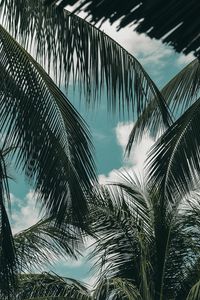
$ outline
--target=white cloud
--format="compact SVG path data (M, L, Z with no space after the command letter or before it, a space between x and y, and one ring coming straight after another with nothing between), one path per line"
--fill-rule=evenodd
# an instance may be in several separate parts
M113 25L112 26L108 23L110 22L106 22L102 25L101 29L115 40L133 55L140 60L140 62L144 65L152 63L160 66L165 63L165 59L174 53L174 51L172 47L165 45L159 40L149 38L146 34L138 34L135 30L134 32L135 27L133 26L124 28L118 31L116 29L117 26Z
M11 199L11 204L16 206L15 207L13 214L12 212L11 218L12 230L14 234L29 227L33 225L38 221L39 221L39 211L36 207L36 202L34 198L34 193L31 189L22 200L16 197L12 194L10 195Z
M133 172L137 174L138 176L142 176L144 175L144 171L145 161L147 157L147 154L153 144L154 144L155 140L150 135L148 131L145 131L141 140L139 143L134 143L129 157L124 157L123 161L123 165L121 168L112 170L108 175L104 175L104 174L99 175L99 182L102 184L114 182L119 181L120 175L119 177L119 173L124 173L124 172L128 173ZM124 152L128 141L129 135L133 127L134 123L133 122L130 122L126 123L118 123L117 127L115 128L115 132L118 144L119 144L122 150L122 156L124 156Z
M189 53L191 54L186 55L188 56L182 54L182 56L181 54L177 60L178 64L182 65L186 65L190 63L195 58L193 54Z

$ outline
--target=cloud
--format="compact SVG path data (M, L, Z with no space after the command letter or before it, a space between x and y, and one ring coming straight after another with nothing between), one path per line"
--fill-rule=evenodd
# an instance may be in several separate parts
M119 173L127 173L133 172L140 176L144 176L145 172L145 161L147 157L148 152L154 143L155 139L151 137L148 131L145 131L141 140L139 143L134 143L129 157L128 158L124 156L125 149L128 141L129 135L133 127L134 123L130 122L125 123L119 122L115 129L115 132L118 144L121 148L122 152L123 163L122 167L118 169L114 169L107 175L103 174L99 175L99 182L102 184L114 182L119 181L120 178Z
M141 63L145 65L153 63L153 64L161 67L161 63L164 64L165 59L174 53L174 51L172 47L165 45L159 40L149 38L146 34L139 34L134 30L136 26L126 27L118 31L116 30L117 24L111 25L107 21L102 25L101 29L115 40L134 56L139 59Z
M154 38L152 39L145 34L139 34L134 30L135 28L134 26L126 27L118 31L116 30L117 24L110 25L109 22L105 22L102 26L101 29L116 41L136 58L141 64L149 74L154 81L162 87L166 80L175 75L181 68L185 66L194 59L193 54L188 54L187 56L181 53L177 53L172 47L164 43L160 40ZM170 74L169 78L167 74Z
M177 60L178 64L182 65L186 65L190 63L195 58L193 54L189 53L191 54L185 55L180 55L178 59Z
M12 230L14 234L29 227L33 225L38 221L39 221L39 209L36 207L34 193L31 189L22 200L16 197L12 194L10 195L11 199L11 203L14 207L13 211L14 211L11 216L11 220Z

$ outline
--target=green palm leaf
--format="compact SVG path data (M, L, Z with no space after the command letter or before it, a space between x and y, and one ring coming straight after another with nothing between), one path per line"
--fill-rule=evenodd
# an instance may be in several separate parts
M18 300L32 300L30 299L39 300L43 299L48 300L67 300L69 299L74 300L78 299L83 300L90 300L92 299L88 290L86 286L82 283L77 280L69 278L61 277L55 274L47 273L40 274L26 274L20 275L19 282L19 291L16 298Z
M80 228L76 228L72 222L70 222L70 217L68 214L60 226L56 226L56 220L52 218L44 218L29 228L21 232L14 235L14 242L16 250L16 255L18 259L18 262L23 270L29 271L35 268L39 268L45 264L53 264L56 258L65 257L67 256L76 259L80 254L80 252L83 248L83 238L80 232Z
M16 256L14 243L11 229L9 220L6 209L6 205L10 206L10 196L8 182L7 172L5 158L5 152L7 152L7 149L1 149L0 152L0 293L1 297L11 296L15 291L17 280L17 271L21 270L19 267Z
M191 289L186 299L187 300L198 300L200 297L200 281L198 281Z
M123 112L127 110L139 116L152 98L155 98L157 103L157 115L160 116L166 126L169 122L169 115L163 98L155 84L144 70L138 61L123 48L112 39L86 21L62 9L58 10L55 4L49 7L44 6L44 1L19 0L14 2L10 0L2 0L1 5L3 13L3 24L14 36L19 37L19 42L36 55L38 62L46 66L49 71L51 69L56 71L58 81L63 81L67 84L70 82L79 83L79 89L87 93L88 104L93 106L95 98L100 100L101 93L106 87L108 98L108 108L113 111L118 109Z
M95 180L94 169L94 165L92 155L92 147L88 130L85 124L79 115L66 98L36 61L0 26L0 75L1 79L0 86L0 95L1 118L0 125L1 133L5 135L5 140L16 146L14 153L16 153L16 166L21 170L25 172L26 177L39 194L39 200L48 213L57 217L57 221L61 222L67 210L72 209L75 217L80 221L87 210L85 192L91 185L93 180Z
M199 160L199 147L200 143L199 134L200 101L200 99L198 99L161 137L152 148L148 160L148 164L150 176L150 181L161 189L161 197L170 200L171 196L177 191L180 195L184 195L189 192L195 180L198 180L198 174L200 169Z
M200 84L200 64L199 59L195 59L176 75L173 79L169 81L161 91L162 94L167 104L175 118L176 119L183 113L197 100L199 96ZM130 152L133 142L141 138L145 129L148 129L154 136L161 131L165 129L161 127L162 121L157 115L157 106L156 99L152 99L152 100L149 104L144 110L141 115L137 120L134 126L130 135L127 147L127 151Z
M101 280L94 291L93 298L97 300L107 300L111 299L116 300L142 300L142 298L136 286L130 281L124 278L112 277L114 278L106 278Z
M146 192L142 189L137 180L131 179L130 175L124 175L122 183L116 184L111 188L104 188L99 191L101 197L96 196L97 202L94 213L90 207L92 224L98 236L94 249L91 256L95 260L94 267L99 270L99 289L99 299L106 299L115 294L115 287L106 283L111 278L119 278L131 281L140 293L142 299L185 299L192 285L197 281L199 272L199 261L200 241L199 236L200 228L199 218L200 212L199 205L197 201L197 193L187 196L193 204L192 207L186 198L181 198L179 193L172 194L169 202L164 200L159 188L154 183L149 182L146 186ZM152 190L152 183L154 187Z
M148 248L147 244L150 244L152 240L152 228L151 230L149 215L150 211L143 192L139 187L133 186L130 196L128 196L130 185L130 180L126 190L121 184L118 188L116 185L108 188L104 187L100 189L100 193L96 197L97 201L94 207L90 207L92 226L97 234L98 238L96 243L94 245L95 247L90 257L93 259L95 258L94 269L100 270L100 279L114 277L126 278L134 281L134 283L139 283L139 271L140 267L141 251L140 247Z

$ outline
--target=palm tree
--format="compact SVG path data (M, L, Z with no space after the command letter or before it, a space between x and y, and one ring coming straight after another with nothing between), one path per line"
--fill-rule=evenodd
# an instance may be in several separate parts
M96 191L96 200L93 200L94 204L91 208L91 213L92 227L99 236L91 257L96 258L95 267L100 270L98 284L94 294L94 299L102 300L109 299L177 300L195 300L199 299L200 291L200 240L199 235L200 227L199 218L200 214L199 197L199 191L195 190L186 198L182 198L177 194L172 195L173 202L167 202L159 195L160 191L157 186L153 188L150 184L140 183L137 177L127 174L122 176L122 182L109 187L102 187Z
M69 207L63 214L62 218L62 222L58 224L58 217L53 213L48 217L44 210L42 219L34 225L27 229L13 236L9 218L8 211L11 211L11 203L9 187L9 179L13 178L7 174L8 164L7 160L12 156L12 151L17 149L14 147L7 147L4 140L4 145L0 152L0 299L14 299L19 288L19 283L22 284L21 279L25 280L26 282L31 278L21 275L25 272L30 272L41 267L45 264L53 264L56 258L65 257L72 257L76 260L80 254L84 244L84 236L86 233L93 236L93 233L85 222L85 218L84 217L80 223L80 219L75 217L73 206ZM77 286L72 280L72 290L70 286L70 293L74 293L79 287L77 281ZM28 275L35 280L35 274ZM84 290L84 286L80 284L80 288ZM65 288L70 284L67 281Z
M92 297L86 285L79 281L69 278L61 277L55 274L45 272L40 274L24 274L20 276L19 281L20 282L19 287L19 291L17 294L16 299L23 300L36 300L40 299L51 300L64 300L68 299L75 300L92 300Z
M108 107L114 111L118 106L123 112L125 109L137 111L138 117L153 97L158 103L157 113L161 115L165 125L169 123L169 114L162 96L153 82L136 59L106 35L82 19L71 15L66 10L57 11L55 5L45 8L43 1L18 1L2 0L0 4L1 11L0 40L0 92L1 96L0 105L0 112L1 116L0 129L5 141L3 145L4 150L6 144L14 145L11 158L15 158L15 164L18 169L24 172L27 180L31 184L39 196L38 200L48 216L56 217L57 224L61 224L70 209L75 220L82 223L87 213L87 192L96 180L93 156L93 149L88 129L81 117L38 62L42 63L49 73L54 67L58 81L64 79L67 86L72 77L72 82L79 83L83 82L83 90L88 95L97 95L106 85L108 96ZM6 198L9 202L9 192L4 163L2 159L1 186L1 244L4 269L1 273L2 289L6 290L13 283L13 276L16 264L15 251L10 227L5 208ZM36 60L26 51L29 50ZM88 103L92 103L90 96Z
M24 171L28 180L40 194L40 200L49 214L56 214L59 223L61 222L68 205L72 206L76 218L81 220L87 210L85 195L86 190L91 188L91 183L95 181L94 163L92 156L92 146L88 130L80 116L42 68L20 45L24 46L28 50L50 71L53 67L56 73L67 85L71 79L74 83L83 82L83 89L89 97L89 104L92 103L91 97L101 93L101 89L107 86L108 100L108 108L114 111L118 108L124 112L124 109L131 110L139 115L153 97L158 103L157 114L162 116L165 125L169 125L170 117L163 98L158 89L138 61L113 40L96 28L80 18L69 14L70 13L62 9L58 14L55 4L49 8L45 7L43 1L8 1L2 0L0 4L2 15L0 31L1 75L1 120L0 127L1 133L9 143L15 145L14 153L16 153L16 166ZM21 44L17 43L6 30L13 34Z
M199 111L200 67L200 61L195 59L173 78L161 91L166 102L174 117L172 125L166 130L162 125L162 121L155 111L157 105L153 99L138 119L130 135L129 142L127 146L127 151L130 152L133 142L138 140L142 135L144 128L148 128L155 137L162 128L164 132L152 148L149 154L147 165L149 172L149 176L152 186L157 185L162 187L161 195L167 201L171 201L171 196L174 192L179 193L180 198L190 191L195 182L199 181L199 147L200 143L199 120Z
M65 297L73 296L72 299L80 294L84 297L89 293L86 286L78 281L71 279L62 279L55 274L45 273L37 274L32 272L39 269L40 271L46 265L53 264L55 260L62 257L66 258L68 257L78 259L84 247L84 238L86 234L93 236L94 234L85 222L80 223L79 219L74 218L74 213L71 207L65 213L62 222L58 225L57 215L52 215L49 217L44 213L42 218L34 225L18 233L13 236L8 215L8 210L11 206L8 179L12 178L7 173L8 169L7 162L7 156L12 152L15 147L1 148L0 155L0 248L0 298L5 300L18 299L27 299L29 292L31 299L36 299L36 293L38 298L41 293L46 297L48 295L54 296L59 294ZM32 283L32 289L30 289L30 280ZM41 291L37 290L39 284Z
M90 294L86 285L75 279L61 277L53 273L41 272L45 264L46 265L53 265L56 259L63 257L66 259L71 258L77 259L84 244L84 236L83 229L80 228L80 223L74 223L71 213L67 214L61 226L56 226L56 218L48 218L44 217L34 225L14 235L13 240L16 253L16 259L18 268L15 279L17 284L14 290L10 289L10 293L6 293L1 287L0 294L1 299L13 299L17 300L38 299L61 299L77 299L90 300ZM84 228L85 232L90 233L88 229ZM36 270L40 270L40 273L36 273ZM7 292L10 287L8 284L7 288ZM3 262L4 257L0 258ZM82 229L82 234L79 233Z

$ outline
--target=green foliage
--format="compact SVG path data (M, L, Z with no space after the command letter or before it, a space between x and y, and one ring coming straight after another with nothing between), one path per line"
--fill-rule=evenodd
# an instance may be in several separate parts
M200 231L199 222L200 207L198 201L198 194L195 192L186 198L180 198L177 193L172 196L173 201L169 202L163 201L159 189L152 189L152 185L138 185L138 179L135 180L128 175L122 176L122 183L108 187L102 187L96 197L97 199L94 209L90 208L91 214L92 225L95 231L99 236L91 257L96 260L94 267L99 271L99 282L97 290L98 295L97 299L105 299L106 294L109 300L109 295L115 295L116 299L122 299L118 295L120 292L120 287L113 286L112 282L117 278L130 282L133 287L132 294L132 298L125 292L125 299L139 299L149 300L152 299L171 299L175 300L186 299L190 289L196 282L200 276L199 261L200 242L199 235Z
M169 124L170 119L166 105L157 87L145 71L139 62L121 46L103 32L93 26L85 20L68 12L64 9L57 10L55 3L49 7L44 6L44 0L19 0L15 1L9 0L2 0L0 6L2 13L3 26L14 36L18 39L21 44L49 71L53 70L58 82L78 84L79 90L85 92L88 106L93 106L101 100L101 92L107 90L108 109L112 111L118 110L123 113L127 111L139 116L141 112L147 105L152 98L157 99L157 114L160 115L165 125Z
M55 274L47 273L40 274L25 274L21 275L19 280L20 284L19 285L19 289L15 300L66 300L71 299L90 300L92 299L86 286L82 283L76 280L69 278L61 277Z

